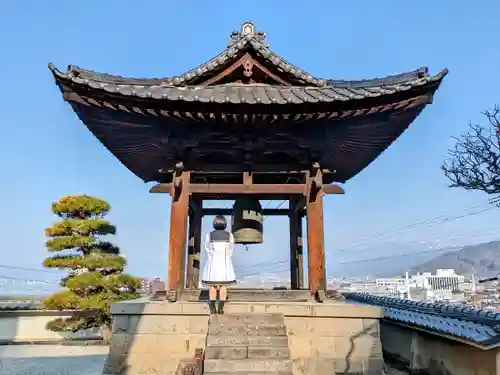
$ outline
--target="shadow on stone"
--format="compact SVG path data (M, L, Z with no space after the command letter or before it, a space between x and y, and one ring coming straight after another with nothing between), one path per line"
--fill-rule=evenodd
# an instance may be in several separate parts
M113 334L109 350L109 354L102 373L112 375L161 374L174 374L179 364L196 357L196 349L205 347L208 324L208 305L201 303L176 302L141 300L121 302L113 305L111 311L113 318Z

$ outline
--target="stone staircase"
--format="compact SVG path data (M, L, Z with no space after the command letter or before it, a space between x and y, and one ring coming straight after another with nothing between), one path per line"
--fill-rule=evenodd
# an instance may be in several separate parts
M228 301L235 302L306 302L311 300L310 292L306 289L302 290L272 289L255 289L233 288L228 290ZM202 301L208 301L208 290L204 289L185 289L180 296L181 301L189 301L193 302Z
M261 374L292 375L292 365L283 314L278 314L266 313L262 314L237 314L211 315L204 362L204 373L214 375L246 375Z

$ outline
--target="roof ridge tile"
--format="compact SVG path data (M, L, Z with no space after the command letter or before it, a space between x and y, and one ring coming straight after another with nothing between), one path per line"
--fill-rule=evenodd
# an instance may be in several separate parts
M500 313L495 313L482 309L477 309L469 307L458 306L422 301L414 301L400 298L384 296L377 296L366 293L345 293L346 298L370 304L394 308L414 308L422 312L435 315L441 315L445 317L452 316L460 320L469 320L495 326L500 324Z

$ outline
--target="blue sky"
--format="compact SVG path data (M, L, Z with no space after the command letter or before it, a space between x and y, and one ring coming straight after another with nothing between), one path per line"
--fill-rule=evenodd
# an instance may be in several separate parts
M50 203L62 195L84 193L96 195L108 200L114 208L110 217L119 228L117 238L134 274L166 277L170 198L165 195L149 195L149 187L123 167L85 128L61 97L47 68L48 61L63 69L70 63L93 70L137 77L167 76L182 73L210 58L226 46L230 33L246 21L254 22L257 28L265 32L272 49L291 62L316 75L338 79L373 78L429 66L431 74L448 67L450 72L431 105L389 150L359 175L345 185L346 195L325 198L325 215L327 258L331 269L342 269L339 264L408 251L424 251L438 244L462 244L498 238L494 225L500 220L500 210L494 210L445 224L417 227L404 233L391 229L444 215L453 215L466 208L488 203L483 194L447 188L447 181L439 168L452 144L451 137L467 130L467 123L482 121L481 112L499 103L500 61L497 20L499 4L494 0L441 2L435 1L309 1L302 3L279 0L238 3L231 1L141 1L89 0L78 5L65 1L20 1L4 0L0 6L0 44L3 57L0 61L2 146L0 150L0 191L2 198L0 264L39 268L45 253L43 231L54 219L50 212ZM287 220L270 217L266 222L265 244L236 254L236 262L244 269L256 269L256 263L288 260ZM27 275L19 271L0 269L0 275Z

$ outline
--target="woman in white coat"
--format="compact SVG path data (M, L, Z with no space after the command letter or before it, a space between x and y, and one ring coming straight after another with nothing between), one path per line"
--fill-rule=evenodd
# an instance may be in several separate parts
M210 311L213 314L223 314L223 307L227 297L227 286L236 283L235 273L232 261L232 257L234 248L234 240L233 235L226 230L227 226L227 222L224 216L219 215L214 218L213 225L214 230L206 235L205 240L205 249L208 256L208 259L203 272L202 283L209 287ZM218 299L218 305L216 310L216 303Z

